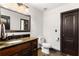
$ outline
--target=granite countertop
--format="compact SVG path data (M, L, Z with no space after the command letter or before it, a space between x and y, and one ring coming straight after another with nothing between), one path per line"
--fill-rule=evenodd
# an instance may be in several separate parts
M32 37L26 37L24 38L14 39L6 41L0 41L0 50L4 48L12 46L26 42L37 39L38 38Z

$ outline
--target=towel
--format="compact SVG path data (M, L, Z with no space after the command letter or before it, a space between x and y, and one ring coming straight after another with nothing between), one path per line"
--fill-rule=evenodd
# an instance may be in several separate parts
M6 38L5 26L3 23L3 27L4 39Z
M1 37L1 23L0 25L0 39Z
M6 25L2 24L1 29L1 35L2 39L5 39L6 37L5 30L5 26Z

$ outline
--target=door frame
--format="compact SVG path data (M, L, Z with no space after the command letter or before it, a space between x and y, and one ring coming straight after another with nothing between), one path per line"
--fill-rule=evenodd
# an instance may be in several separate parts
M63 31L62 33L63 29L63 14L70 13L75 12L73 11L78 11L78 17L79 15L79 8L78 8L76 9L75 9L63 12L60 13L60 23L61 21L60 26L60 51L63 52L63 49L62 44L63 46L62 42L63 38L62 39L63 35ZM79 43L79 36L77 34L78 38L77 36L78 43L77 41L78 45L79 45L78 41ZM79 30L79 26L78 28L79 23L79 20L76 21L78 21L77 28ZM79 47L77 47L78 49L79 50ZM79 17L77 18L79 19ZM78 33L79 34L79 31L78 32ZM79 53L79 51L77 52Z

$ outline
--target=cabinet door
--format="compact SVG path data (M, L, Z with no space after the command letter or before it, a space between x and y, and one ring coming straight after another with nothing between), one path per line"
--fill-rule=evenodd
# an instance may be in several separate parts
M28 49L25 49L19 52L18 51L18 56L32 56L32 53L30 49L29 51L29 47Z
M37 48L37 42L38 44L37 39L36 39L32 41L32 56L37 56L38 55Z
M36 39L32 41L32 49L37 49L37 39Z

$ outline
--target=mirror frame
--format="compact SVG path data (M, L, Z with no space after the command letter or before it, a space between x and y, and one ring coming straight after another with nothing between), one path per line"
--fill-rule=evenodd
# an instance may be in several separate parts
M31 26L31 15L26 15L22 13L12 10L8 8L6 8L2 6L0 6L0 9L3 8L10 11L15 12L19 14L24 15L29 17L29 31L21 30L6 30L6 32L30 32ZM1 9L0 11L0 16L1 14ZM0 17L1 19L1 15ZM21 25L20 23L19 25Z

